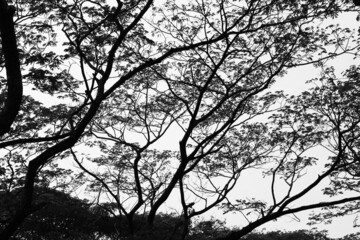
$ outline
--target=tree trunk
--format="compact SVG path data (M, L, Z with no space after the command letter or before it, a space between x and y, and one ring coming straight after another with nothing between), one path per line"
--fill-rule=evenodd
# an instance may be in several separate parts
M9 131L11 126L15 119L19 111L21 103L23 91L19 57L13 19L13 16L15 12L15 8L7 4L5 0L0 0L0 28L2 43L2 50L4 55L6 72L7 80L7 92L3 109L0 110L0 137Z

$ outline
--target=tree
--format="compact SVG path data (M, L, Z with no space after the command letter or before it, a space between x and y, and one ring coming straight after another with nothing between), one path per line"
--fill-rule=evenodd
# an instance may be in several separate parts
M36 187L34 193L34 202L42 205L42 207L33 212L30 216L26 218L20 229L14 234L14 239L38 240L39 239L51 240L72 239L115 239L120 230L124 239L128 238L130 234L126 225L126 219L121 219L117 216L111 216L104 210L104 206L98 206L58 190ZM2 202L9 204L7 206L1 203L0 216L12 216L6 212L15 209L21 199L21 194L22 189L18 188L10 193L0 193ZM159 219L161 219L161 223L158 228L151 231L155 238L159 238L167 234L172 231L170 223L178 221L176 217L169 215L158 215ZM145 219L139 215L134 215L134 221L136 226L141 226ZM1 219L0 228L3 228L7 219ZM11 198L11 201L7 201L6 198Z
M302 230L298 230L300 231L288 232L283 232L279 231L275 232L259 233L252 233L246 236L244 239L251 240L288 240L292 239L297 240L331 240L323 234L319 232L313 232Z
M34 187L40 184L51 185L50 179L56 179L58 173L56 163L67 163L73 159L79 167L76 184L88 184L89 191L98 193L98 204L103 206L114 216L125 216L131 233L135 231L133 217L141 211L145 212L147 229L153 228L159 210L175 191L179 191L181 210L179 214L182 220L174 226L175 231L181 226L183 240L188 235L192 218L226 201L226 210L254 210L258 219L239 231L234 231L225 239L237 239L264 223L285 215L308 209L328 206L359 200L359 196L321 203L315 203L290 209L289 204L300 198L325 178L345 168L339 162L349 150L349 144L339 146L326 171L307 187L295 195L291 191L296 179L316 160L299 156L301 151L318 143L324 136L310 128L287 131L280 126L295 124L295 119L305 125L308 115L295 116L286 122L275 115L273 125L254 121L261 115L274 111L274 104L283 96L278 92L264 94L278 77L284 76L287 69L309 64L323 65L324 61L345 53L356 53L357 43L348 44L354 38L352 30L333 26L317 28L310 23L334 17L343 12L355 11L349 1L328 1L319 3L315 1L199 1L183 4L176 1L167 1L159 7L156 1L53 1L40 2L29 0L14 1L15 13L5 0L1 0L1 29L3 58L0 63L6 70L7 76L0 87L4 101L1 114L8 117L9 106L18 106L11 91L15 91L17 99L22 96L21 105L12 109L11 117L2 121L9 126L0 131L2 152L4 156L1 167L1 176L7 179L2 187L10 191L21 186L23 192L20 204L0 235L0 239L9 239L37 205L33 200ZM274 182L281 173L290 186L288 194L278 202L273 189L274 202L269 206L258 200L250 201L240 200L234 204L227 198L243 171L260 166L266 167ZM155 145L175 129L178 143L178 150L154 150ZM91 157L84 148L102 150L102 157ZM50 100L57 99L56 104L50 105L34 96L41 93ZM21 69L23 83L30 88L22 95L18 74ZM19 54L7 54L8 47L17 45ZM17 36L8 32L7 24L15 27ZM21 169L16 177L24 180L14 182L16 169ZM110 204L104 206L105 196L109 196ZM279 158L271 155L278 151L283 155ZM285 106L280 109L286 115L289 108Z
M85 201L70 196L58 190L43 188L35 188L35 194L34 201L43 206L32 213L24 222L21 228L15 235L15 239L48 239L98 239L102 236L111 235L107 229L103 228L102 222L106 221L109 217L106 213L100 209L92 208L90 204ZM2 211L7 211L15 209L21 199L21 194L22 189L18 188L10 193L2 193L2 201L7 198L11 198L11 201L5 201L9 205L4 207L2 203ZM6 222L5 218L0 224L1 228L3 228Z

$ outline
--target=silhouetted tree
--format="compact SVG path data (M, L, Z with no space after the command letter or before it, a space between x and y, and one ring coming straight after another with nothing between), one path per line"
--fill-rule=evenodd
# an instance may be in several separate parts
M0 166L1 188L7 195L22 188L18 203L3 226L0 239L10 239L30 215L41 206L35 200L36 187L49 187L53 184L61 185L65 192L72 185L84 185L95 198L94 204L100 206L121 225L124 218L129 234L137 237L145 232L151 237L160 222L159 211L176 191L179 195L177 221L171 223L171 231L162 232L170 237L175 230L183 240L190 234L192 218L222 204L225 211L245 211L253 213L254 220L240 230L232 230L224 239L238 239L265 223L285 215L305 210L352 202L360 199L356 186L340 185L355 196L292 207L292 204L329 177L334 184L326 192L338 191L336 174L353 174L358 148L358 112L352 104L359 100L355 92L346 91L349 97L332 102L331 84L327 82L319 91L329 98L317 99L318 89L287 102L268 123L257 121L259 116L275 111L280 100L286 99L281 92L266 92L276 79L285 75L288 69L311 64L324 68L324 61L345 53L356 54L358 43L352 30L332 25L324 28L314 27L312 23L356 10L350 1L331 0L327 1L249 0L240 1L212 0L181 2L169 0L160 4L152 0L126 1L86 0L68 1L0 0L1 59L0 101ZM229 200L228 196L246 170L264 168L264 175L271 177L271 202L254 199ZM306 149L323 144L331 146L331 155L324 169L312 183L294 193L295 183L317 160L303 155ZM162 141L169 142L175 139L177 149L157 149L155 145ZM280 196L275 187L280 178L288 185L288 193ZM146 222L139 229L134 220L138 215L145 216ZM64 170L60 167L75 162L79 169ZM339 84L335 80L334 97L340 96ZM329 116L317 107L324 102ZM318 111L314 116L303 107ZM357 83L349 81L349 85L357 87ZM333 114L333 109L345 112Z

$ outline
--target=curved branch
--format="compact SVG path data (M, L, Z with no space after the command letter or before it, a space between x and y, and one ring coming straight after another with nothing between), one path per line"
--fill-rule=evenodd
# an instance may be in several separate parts
M231 233L224 237L218 238L215 240L237 240L243 236L244 236L263 224L276 219L282 216L299 212L312 209L320 208L324 207L337 205L353 201L357 201L360 200L360 196L355 197L347 198L346 198L338 200L326 202L320 202L315 204L307 205L292 209L284 210L286 211L277 211L277 212L270 215L268 215L254 222L239 230L231 232Z
M69 133L71 132L60 135L56 135L51 137L30 138L21 138L7 141L3 142L0 143L0 149L9 146L13 146L18 144L22 144L35 143L51 141L58 140L68 137L72 133Z

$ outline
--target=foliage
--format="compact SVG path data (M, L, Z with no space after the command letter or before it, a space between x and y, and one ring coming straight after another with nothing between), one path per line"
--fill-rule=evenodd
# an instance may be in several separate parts
M282 231L263 233L252 233L248 235L245 236L244 239L249 240L331 240L324 235L318 232L311 232L304 230L298 230L300 231L288 232L280 232Z
M39 187L36 187L34 201L34 206L31 214L23 223L20 229L15 234L14 239L88 239L94 239L98 236L101 236L104 232L99 223L102 215L106 218L106 214L100 212L92 208L90 204L83 200L69 196L61 191ZM3 203L1 211L2 216L6 216L11 219L11 212L20 203L22 189L16 189L9 193L2 193L2 202L8 198L11 199L4 208ZM2 219L1 228L4 228L7 219Z
M345 73L346 80L337 79L332 68L326 66L325 61L346 53L357 55L359 43L355 30L333 25L321 27L314 24L356 10L350 1L247 1L209 0L184 2L169 0L159 5L158 1L108 1L104 0L50 1L16 0L11 2L0 0L1 56L0 111L0 167L1 189L8 196L16 193L19 197L4 224L0 238L9 239L20 230L27 234L27 220L33 225L46 223L54 231L65 232L73 220L67 216L74 211L65 211L60 216L66 227L51 225L51 213L63 205L47 205L46 219L44 210L31 214L41 206L36 199L36 189L61 189L64 193L55 192L67 205L75 202L79 220L89 217L87 227L96 222L88 206L80 200L69 199L65 193L81 186L108 215L103 220L113 238L122 237L118 226L126 225L126 233L134 238L159 234L166 238L177 237L184 239L194 233L212 237L208 229L219 225L219 239L238 239L269 221L304 210L346 204L353 206L350 211L356 211L355 201L360 199L358 195L359 104L358 67L352 66ZM311 64L324 69L321 78L313 81L318 86L298 96L287 96L278 91L265 92L291 68ZM269 180L270 201L253 198L236 199L229 194L241 184L241 175L260 168L263 176ZM251 218L247 226L224 233L220 222L203 222L192 229L192 218L220 205L226 212L235 211L244 213ZM337 199L296 206L297 201L327 180L331 183L322 193ZM328 150L329 158L309 184L299 185L306 172L322 164L322 160L308 154L308 150L323 147ZM174 196L178 200L170 215L158 214ZM90 230L80 224L69 236L81 239ZM10 200L5 198L3 206L10 206ZM285 194L277 189L286 184Z

